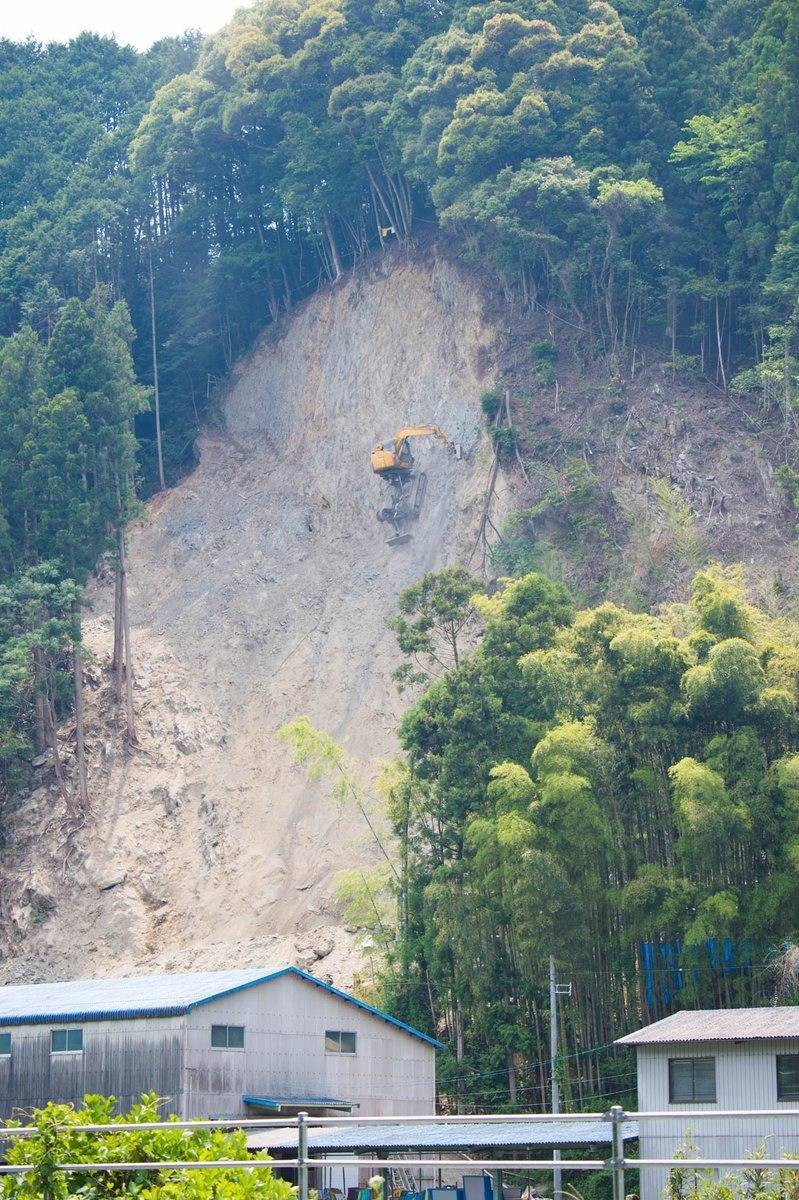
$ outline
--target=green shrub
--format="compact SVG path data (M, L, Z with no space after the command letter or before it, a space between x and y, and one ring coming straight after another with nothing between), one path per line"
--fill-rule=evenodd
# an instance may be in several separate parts
M492 426L491 431L491 436L501 462L509 462L514 453L516 444L515 434L511 428Z
M557 350L554 344L548 340L537 340L529 343L530 352L533 358L539 363L553 364L557 358Z
M503 401L502 395L498 389L492 389L483 393L480 401L482 410L489 421L495 420Z
M27 1123L38 1128L36 1134L14 1141L6 1153L9 1164L32 1164L33 1171L17 1178L10 1176L0 1180L0 1196L22 1200L40 1200L44 1195L59 1200L73 1196L88 1197L139 1196L144 1200L210 1200L224 1196L226 1200L295 1200L297 1190L288 1183L275 1177L269 1168L253 1170L230 1167L202 1170L166 1170L146 1173L77 1171L66 1174L54 1170L57 1163L135 1162L220 1160L251 1160L244 1132L204 1128L185 1131L175 1127L168 1118L155 1129L129 1130L88 1135L71 1130L73 1125L122 1123L136 1125L161 1121L161 1102L155 1093L149 1093L124 1116L115 1116L116 1098L93 1095L85 1095L82 1107L49 1103L45 1108L35 1110Z
M782 488L790 502L795 508L799 509L799 472L794 468L787 464L783 464L775 470L774 475L775 482Z

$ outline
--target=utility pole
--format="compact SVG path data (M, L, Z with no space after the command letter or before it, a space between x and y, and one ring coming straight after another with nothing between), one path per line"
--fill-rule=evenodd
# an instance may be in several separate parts
M571 984L558 984L557 979L554 954L549 956L550 1008L551 1109L552 1114L560 1113L560 1100L557 1076L558 1044L557 995L571 995ZM553 1200L562 1200L562 1179L561 1170L556 1167L553 1171ZM561 1156L560 1150L553 1147L553 1161L558 1162Z

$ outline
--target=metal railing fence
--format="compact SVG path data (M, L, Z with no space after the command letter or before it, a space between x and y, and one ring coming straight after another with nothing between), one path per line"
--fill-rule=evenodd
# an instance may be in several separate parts
M533 1113L348 1117L316 1117L301 1112L295 1117L156 1121L139 1123L71 1124L48 1126L52 1132L91 1134L160 1131L297 1129L297 1157L198 1160L122 1161L54 1164L48 1169L66 1174L108 1172L171 1172L205 1170L237 1170L290 1169L297 1172L298 1200L309 1200L309 1171L316 1166L354 1167L385 1171L395 1168L444 1170L517 1171L612 1171L613 1200L625 1200L625 1171L655 1168L690 1169L739 1168L782 1170L799 1168L799 1157L693 1158L629 1158L624 1151L624 1123L669 1119L712 1123L721 1120L794 1119L799 1138L799 1108L759 1110L699 1110L627 1111L617 1105L605 1112L553 1114ZM444 1126L471 1124L523 1123L527 1125L602 1121L610 1123L610 1156L598 1159L565 1159L483 1158L407 1157L343 1155L329 1147L309 1147L309 1129L352 1125L397 1127L415 1125ZM42 1131L36 1126L0 1126L0 1143L34 1136ZM37 1165L0 1163L0 1175L22 1175L35 1171Z

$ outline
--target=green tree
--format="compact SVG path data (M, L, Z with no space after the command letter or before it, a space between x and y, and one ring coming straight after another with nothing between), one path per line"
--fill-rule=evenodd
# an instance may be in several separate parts
M474 625L476 613L471 600L481 589L481 582L464 568L456 566L437 573L429 571L416 583L403 590L398 601L398 615L390 620L389 624L396 634L400 652L413 661L397 668L393 676L401 686L425 682L434 674L459 665L459 649Z

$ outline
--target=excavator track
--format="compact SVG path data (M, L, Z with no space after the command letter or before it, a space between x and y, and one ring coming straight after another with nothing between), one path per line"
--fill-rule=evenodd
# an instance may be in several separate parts
M427 485L427 474L421 471L417 477L412 506L414 519L419 517L426 493Z
M390 548L405 544L412 539L412 535L404 529L405 523L418 518L423 504L427 486L427 475L423 471L411 479L406 479L394 485L394 502L392 508L385 508L377 513L380 521L390 521L394 527L394 532L386 543Z

